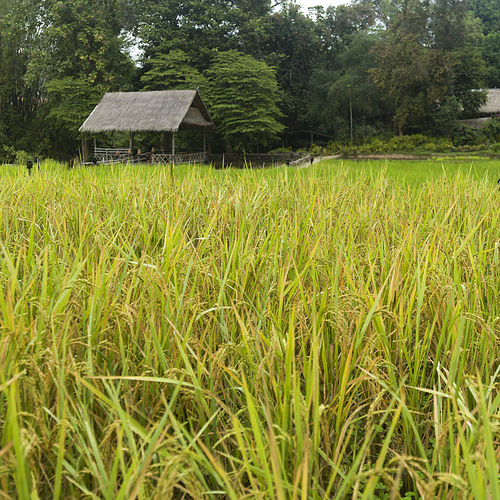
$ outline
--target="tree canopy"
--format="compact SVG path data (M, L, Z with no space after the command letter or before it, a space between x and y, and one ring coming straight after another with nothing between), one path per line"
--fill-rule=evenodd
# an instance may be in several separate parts
M446 134L457 118L475 116L486 95L479 89L500 87L500 5L494 0L356 0L341 6L319 6L306 12L292 1L273 3L269 0L86 0L44 0L38 3L26 0L0 0L0 160L4 150L24 150L37 154L63 158L73 154L80 138L78 128L105 91L156 90L199 88L216 120L219 132L214 142L216 149L226 145L247 150L259 144L281 145L278 137L283 128L288 132L312 129L347 140L352 119L357 138L383 131Z
M234 50L219 53L214 56L212 67L208 73L209 79L207 96L213 118L219 125L219 129L222 139L235 150L249 151L258 142L266 146L284 127L278 120L281 114L277 105L278 87L274 70L262 62L255 60L252 56L243 54Z

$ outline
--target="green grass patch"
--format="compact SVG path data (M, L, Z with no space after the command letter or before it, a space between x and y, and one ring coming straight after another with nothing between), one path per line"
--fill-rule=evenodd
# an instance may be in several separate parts
M330 160L324 160L317 168L327 168L339 173L346 172L353 180L362 176L376 177L380 175L384 175L391 179L408 184L413 187L421 186L427 182L450 180L459 177L476 181L483 181L495 184L500 177L500 160L474 159L464 158L441 158L429 160L407 160L403 161L395 160L344 160L340 159Z

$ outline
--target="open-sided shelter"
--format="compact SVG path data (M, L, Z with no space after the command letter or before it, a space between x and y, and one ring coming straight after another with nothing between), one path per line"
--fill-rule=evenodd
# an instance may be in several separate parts
M479 129L487 124L493 115L500 115L500 89L486 89L486 101L484 105L479 108L478 113L478 117L470 119L460 120L460 122L468 125L477 129Z
M159 162L172 161L179 163L197 159L183 158L175 154L175 134L180 130L198 129L202 128L204 132L203 149L203 160L206 156L206 131L215 127L208 110L197 90L173 90L167 91L129 92L106 93L98 104L80 128L80 132L94 134L101 132L121 131L130 133L130 150L133 150L133 138L135 132L172 132L172 154L156 154L154 160Z

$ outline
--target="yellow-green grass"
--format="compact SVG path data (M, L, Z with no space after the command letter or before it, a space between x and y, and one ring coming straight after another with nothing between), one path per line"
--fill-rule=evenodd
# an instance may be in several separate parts
M102 498L289 499L397 498L412 494L428 499L500 498L498 475L500 397L498 389L500 365L500 198L491 173L483 178L466 164L457 174L441 174L439 163L433 177L411 185L391 173L392 163L378 169L354 162L328 163L303 169L243 170L178 167L172 181L169 168L130 166L68 170L48 162L30 177L20 168L3 169L0 178L0 497L25 499Z

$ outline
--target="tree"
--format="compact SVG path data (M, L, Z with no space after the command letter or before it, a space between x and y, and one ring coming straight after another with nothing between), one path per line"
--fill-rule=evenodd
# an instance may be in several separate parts
M274 70L264 63L235 50L215 54L210 70L205 73L208 77L208 86L207 99L209 107L228 152L232 149L245 152L251 150L253 145L258 143L266 145L285 127L277 121L281 114L277 106L278 94L278 87Z
M282 111L287 117L287 128L293 132L297 123L306 120L307 110L310 93L309 81L316 63L321 56L322 42L315 24L311 18L303 15L300 11L300 6L293 3L285 3L280 11L273 14L272 21L272 27L266 61L277 68L277 78L282 97L280 105Z
M311 79L311 98L309 104L309 115L315 122L320 130L329 133L336 133L338 137L347 140L350 136L350 120L351 110L354 123L371 118L380 117L381 109L380 94L369 74L369 70L375 66L375 58L371 50L376 42L375 36L361 31L343 40L348 43L343 50L335 59L337 69L331 70L321 67L316 69ZM355 126L353 131L357 132L358 128Z
M25 76L37 37L38 11L35 3L25 0L3 0L0 4L0 156L5 146L17 149L38 149L37 143L39 138L38 134L37 119L38 111L43 99L42 90L42 81L40 76L30 82L26 82Z
M453 52L465 45L468 31L467 20L467 6L464 0L434 0L431 5L431 13L428 28L432 37L432 44L433 48L448 52Z
M143 90L176 90L191 89L202 86L204 81L203 75L196 69L191 66L190 58L183 50L172 50L167 54L161 54L154 58L148 59L148 66L152 67L142 75L140 79L143 85Z
M366 33L367 36L372 35L370 28L374 25L376 17L376 12L372 5L364 2L336 6L329 6L326 10L315 8L315 14L316 22L320 33L320 37L324 44L324 48L326 55L330 57L330 62L334 63L336 57L344 52L352 42L356 33Z
M409 122L415 125L424 120L430 106L437 102L443 102L449 93L453 75L453 59L450 55L436 49L427 49L418 43L418 37L413 34L399 32L387 38L376 46L376 67L370 70L373 79L383 96L393 102L395 107L394 123L400 133L405 125Z
M433 129L448 116L451 121L456 114L457 104L468 114L476 112L484 101L484 93L478 92L482 84L484 72L484 65L480 56L478 39L477 26L466 12L464 0L404 0L399 11L391 13L391 21L377 45L375 49L376 65L370 72L381 93L395 104L394 123L401 130L406 124Z
M482 21L483 31L485 35L494 32L500 32L500 10L498 0L467 0L467 4L474 17L478 18Z
M482 55L486 64L486 72L485 79L489 88L500 88L500 31L490 33L486 36L485 36L482 47Z
M271 7L270 0L182 0L143 0L141 6L141 20L138 31L144 53L145 63L151 58L157 58L159 54L167 54L174 50L182 50L188 57L192 65L201 72L208 68L215 53L234 49L258 57L262 56L268 36Z
M57 151L58 156L74 154L79 127L106 91L114 91L124 88L133 71L133 64L127 51L123 33L126 27L125 21L128 8L124 0L110 0L103 2L92 0L67 0L63 2L55 0L45 0L38 13L40 22L38 42L35 55L30 58L25 78L28 83L40 77L44 82L43 105L40 112L45 114L48 123L57 130L59 139L57 143L65 145L65 152Z
M486 102L486 94L479 90L484 88L486 75L486 66L483 56L481 47L484 37L481 32L481 27L479 22L470 15L465 18L465 32L464 43L460 46L456 47L453 53L455 60L454 68L453 91L453 95L456 96L462 107L464 117L471 117L476 115L478 110Z

